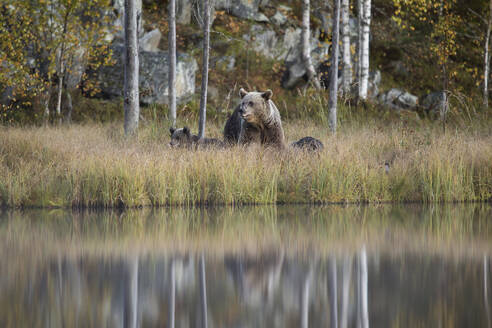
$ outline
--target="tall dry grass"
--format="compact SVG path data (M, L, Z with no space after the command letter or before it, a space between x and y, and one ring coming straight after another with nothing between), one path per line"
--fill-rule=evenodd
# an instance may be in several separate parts
M286 134L290 142L308 134L320 138L325 145L325 150L319 155L291 152L279 153L253 146L248 148L239 147L223 150L177 150L168 148L169 136L166 128L150 124L141 128L137 138L125 139L120 124L28 128L0 127L0 204L12 207L32 206L47 207L134 207L151 205L240 204L359 202L394 202L413 201L428 202L481 201L490 200L492 196L492 135L488 132L461 132L457 130L443 133L439 127L425 126L409 128L401 125L389 126L346 125L337 135L330 135L326 128L310 123L285 123ZM211 126L210 136L221 136L218 126ZM384 162L390 163L390 172L385 174Z

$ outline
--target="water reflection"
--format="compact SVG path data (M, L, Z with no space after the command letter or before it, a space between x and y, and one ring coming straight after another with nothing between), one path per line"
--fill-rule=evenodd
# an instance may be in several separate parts
M397 208L268 208L195 210L189 209L123 213L9 212L0 216L0 327L309 327L490 327L490 264L492 225L489 206L480 205L434 209L417 207Z

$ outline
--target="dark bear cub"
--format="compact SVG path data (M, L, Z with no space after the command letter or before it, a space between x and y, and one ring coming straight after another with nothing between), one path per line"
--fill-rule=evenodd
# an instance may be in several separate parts
M315 138L311 137L307 136L309 137L304 137L299 140L295 142L291 143L291 147L303 150L315 152L321 151L325 148L324 147L323 143L319 140Z
M185 126L186 127L177 129L170 127L171 141L169 144L171 147L182 148L220 148L224 147L224 142L220 140L213 138L206 138L200 139L197 135L191 134L189 128Z

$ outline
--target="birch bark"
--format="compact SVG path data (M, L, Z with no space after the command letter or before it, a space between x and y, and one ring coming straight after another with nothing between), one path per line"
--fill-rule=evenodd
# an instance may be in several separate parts
M361 23L362 25L361 49L360 78L361 78L359 88L359 98L366 101L368 94L368 89L369 67L369 46L371 14L371 0L363 0L363 4L362 11L363 14Z
M198 136L201 139L205 137L206 114L207 96L208 80L209 58L209 50L210 28L210 13L209 0L203 0L203 23L204 32L203 51L203 66L201 86L200 114L199 117L199 132Z
M343 65L343 71L342 75L343 79L343 91L345 95L348 95L350 91L350 87L352 83L352 73L351 50L350 38L349 15L349 0L342 0L341 6L342 28Z
M176 70L176 7L175 0L170 0L169 3L169 48L168 60L169 68L169 117L172 127L175 127L176 123L176 92L175 88Z
M490 57L489 50L490 38L492 27L492 0L491 0L489 6L489 18L487 26L487 30L485 43L484 50L484 74L483 95L483 99L484 107L488 109L489 103L489 86L490 64Z
M339 46L339 33L340 11L340 0L334 0L334 13L333 17L332 40L332 54L331 71L329 91L329 122L331 131L334 133L336 132L337 119L337 104L338 76L338 68Z
M137 27L138 25L137 19L140 15L137 11L135 0L125 0L125 55L124 90L124 115L125 113L124 125L125 135L130 135L135 133L138 127L139 115L139 68Z
M302 30L301 34L302 52L302 60L305 67L307 73L308 81L312 81L317 90L321 89L320 83L316 75L316 72L312 63L310 45L310 0L303 0L302 3L303 4L302 11Z

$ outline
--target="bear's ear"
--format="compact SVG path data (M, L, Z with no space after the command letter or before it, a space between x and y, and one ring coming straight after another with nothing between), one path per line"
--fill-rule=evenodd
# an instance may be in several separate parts
M241 98L244 98L248 93L245 89L241 88L239 91L239 94Z
M183 131L186 135L190 135L190 131L188 127L185 126L183 129Z
M169 130L171 134L171 137L175 131L175 128L174 127L170 127Z
M268 90L266 91L261 94L264 99L266 100L270 100L273 94L274 93L270 90Z

